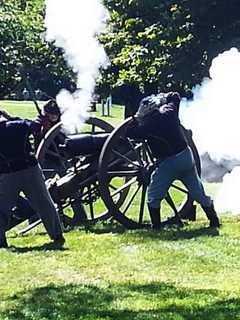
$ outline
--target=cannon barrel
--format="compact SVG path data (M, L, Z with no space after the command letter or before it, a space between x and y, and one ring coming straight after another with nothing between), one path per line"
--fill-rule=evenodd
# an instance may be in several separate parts
M103 133L99 134L80 134L66 137L65 144L63 147L65 152L69 155L73 157L76 156L85 155L89 155L99 154L101 150L104 143L109 135L108 133Z

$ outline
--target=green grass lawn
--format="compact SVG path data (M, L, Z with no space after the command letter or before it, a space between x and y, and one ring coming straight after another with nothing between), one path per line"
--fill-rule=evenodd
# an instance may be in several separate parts
M41 225L23 237L19 237L14 229L8 235L11 249L0 249L0 320L129 320L150 320L154 319L173 320L240 319L240 218L225 214L221 216L223 226L219 231L207 229L207 221L202 212L198 210L197 221L188 223L181 229L167 229L157 232L143 230L137 231L129 231L114 223L97 224L88 231L81 227L65 234L66 240L65 248L61 250L51 250L45 245L49 241ZM29 103L0 102L7 110L19 116L34 117L34 107ZM116 106L111 117L104 120L117 124L123 109ZM215 194L216 185L206 185L209 192Z

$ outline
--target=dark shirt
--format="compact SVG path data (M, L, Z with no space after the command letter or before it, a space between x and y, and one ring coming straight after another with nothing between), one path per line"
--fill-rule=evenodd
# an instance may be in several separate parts
M29 167L37 164L31 144L29 140L29 136L38 130L40 125L33 121L20 119L13 120L5 121L0 123L0 173L4 173L13 172L25 169Z
M127 130L127 136L137 139L146 139L153 154L157 158L164 158L175 155L183 150L187 147L187 143L183 134L180 122L178 116L178 106L176 106L172 103L168 103L155 110L148 115L147 114L139 124L136 120L134 125Z

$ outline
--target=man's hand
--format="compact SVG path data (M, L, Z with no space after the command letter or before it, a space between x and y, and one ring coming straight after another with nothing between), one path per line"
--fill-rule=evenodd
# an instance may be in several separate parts
M39 123L40 126L41 124L42 130L43 131L48 131L52 126L51 122L50 121L46 115L39 115L35 121L35 122Z

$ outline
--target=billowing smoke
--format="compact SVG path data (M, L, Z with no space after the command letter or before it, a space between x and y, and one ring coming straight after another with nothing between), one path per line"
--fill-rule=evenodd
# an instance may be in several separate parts
M203 170L202 174L205 181L216 182L223 181L220 191L215 200L215 205L220 212L230 211L236 214L240 212L240 167L236 167L240 165L240 63L240 53L235 47L230 50L223 52L213 59L211 67L209 71L210 77L203 80L202 84L193 89L194 96L192 101L183 100L181 106L181 118L183 123L187 128L191 128L193 132L193 137L201 157Z
M54 42L55 46L62 48L64 52L65 59L76 75L76 84L77 90L72 94L63 88L57 96L57 101L60 107L64 112L62 118L63 124L70 131L74 131L83 122L88 118L88 110L94 90L96 80L99 75L100 67L104 67L108 64L108 60L105 51L98 41L97 36L105 30L106 24L108 17L108 13L101 0L45 0L46 4L45 27L46 25L46 40Z

